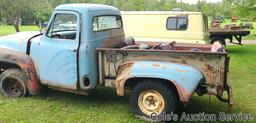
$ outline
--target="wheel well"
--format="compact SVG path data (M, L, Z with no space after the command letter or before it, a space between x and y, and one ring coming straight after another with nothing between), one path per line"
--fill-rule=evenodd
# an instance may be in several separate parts
M20 68L17 64L5 62L0 62L0 74L7 69L11 68L15 68L20 69Z
M124 89L129 89L129 90L133 89L134 86L142 81L145 81L150 80L150 81L154 80L158 82L162 83L169 87L173 89L178 97L179 97L178 91L174 84L169 80L162 79L158 78L132 78L128 79L125 83L124 87L126 88Z

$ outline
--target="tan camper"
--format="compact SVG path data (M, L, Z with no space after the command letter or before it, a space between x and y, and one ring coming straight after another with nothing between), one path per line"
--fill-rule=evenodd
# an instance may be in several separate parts
M122 13L121 11L126 36L131 36L137 41L149 41L166 42L170 42L175 41L181 43L192 43L203 44L210 43L209 39L208 24L207 18L200 12L196 12L174 11L123 11Z

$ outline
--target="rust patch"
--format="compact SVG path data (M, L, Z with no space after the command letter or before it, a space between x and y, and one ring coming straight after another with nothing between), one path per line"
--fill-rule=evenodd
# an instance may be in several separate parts
M180 98L180 102L181 101L185 103L189 101L192 96L193 93L190 93L181 86L177 84L178 83L174 80L170 80L175 86L178 92Z
M49 86L49 88L50 88L61 91L72 93L86 96L90 94L87 93L87 91L81 90L75 90L67 88L63 88L65 87L61 88L57 86L58 87L53 86Z
M188 70L184 70L176 68L175 70L178 72L185 73L190 72Z
M170 62L174 63L183 64L187 64L186 61L186 60L177 61L171 60Z
M119 67L117 77L115 81L114 80L116 87L117 95L122 96L124 96L124 87L126 80L127 80L130 73L129 73L132 66L134 62L132 61L128 61L130 62L127 62L123 64L120 66Z
M37 77L35 68L33 63L28 63L24 64L19 64L21 68L22 68L26 75L28 80L27 85L29 91L31 95L35 95L39 94L40 90L40 84Z
M161 66L158 64L152 64L152 65L154 68L159 67Z
M211 67L208 63L207 66L206 64L204 68L202 68L203 72L207 77L211 83L207 83L209 84L212 84L213 86L214 82L215 78L216 80L216 71L212 65Z
M60 84L59 84L56 82L51 81L43 79L41 79L42 83L44 83L48 85L49 87L58 88L60 88L56 90L65 91L66 89L68 93L69 91L67 90L73 90L76 91L74 90L79 91L81 90L77 90L77 87L75 86L69 86L71 87L64 86ZM73 83L77 83L76 80L75 82L71 82ZM75 92L71 92L73 93Z

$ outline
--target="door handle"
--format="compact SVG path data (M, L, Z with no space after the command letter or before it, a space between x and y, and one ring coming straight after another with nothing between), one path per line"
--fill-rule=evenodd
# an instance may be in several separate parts
M74 48L68 48L67 50L72 52L76 52L78 50Z

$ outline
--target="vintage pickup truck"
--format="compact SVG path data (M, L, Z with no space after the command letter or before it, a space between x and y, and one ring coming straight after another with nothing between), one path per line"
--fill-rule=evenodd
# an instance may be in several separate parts
M58 6L55 10L45 33L39 34L36 32L23 32L10 35L0 38L0 86L1 90L6 96L15 97L23 97L29 95L38 95L43 85L57 90L70 92L78 94L87 94L88 90L101 86L111 87L116 89L117 95L124 96L125 92L130 93L130 104L133 111L136 115L149 119L153 113L159 115L163 113L170 113L176 110L181 103L186 104L195 92L199 95L209 94L210 95L215 95L218 99L231 105L233 104L231 87L227 81L228 63L228 55L220 45L216 45L204 44L200 45L190 44L157 44L146 42L134 42L131 38L125 39L121 15L118 9L110 6L94 4L68 4ZM228 92L228 97L224 98L224 92Z

